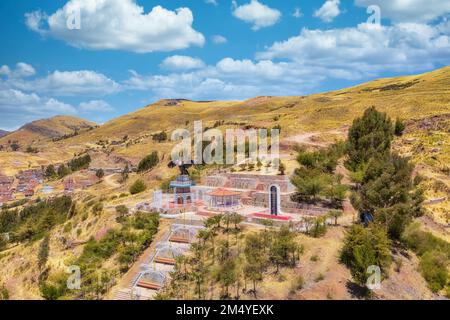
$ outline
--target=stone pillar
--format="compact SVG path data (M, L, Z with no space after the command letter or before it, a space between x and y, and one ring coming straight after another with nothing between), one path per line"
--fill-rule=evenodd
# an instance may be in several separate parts
M280 210L281 205L280 188L280 186L275 184L271 184L268 189L269 205L270 214L272 215L276 215L276 216L281 214L281 208Z

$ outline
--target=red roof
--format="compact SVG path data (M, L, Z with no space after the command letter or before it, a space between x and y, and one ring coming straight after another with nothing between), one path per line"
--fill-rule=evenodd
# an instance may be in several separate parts
M239 192L231 191L223 188L219 188L207 194L210 196L216 197L233 196L239 196L240 194Z

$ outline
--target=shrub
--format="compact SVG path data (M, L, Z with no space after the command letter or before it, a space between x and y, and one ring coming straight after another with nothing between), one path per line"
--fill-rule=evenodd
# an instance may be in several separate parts
M293 281L291 289L291 293L293 293L304 288L305 282L303 276L299 275L298 276L297 275Z
M98 179L102 179L105 175L104 170L102 169L98 169L96 172L96 176Z
M449 276L447 268L448 266L448 260L446 255L442 252L435 250L426 252L421 258L420 265L420 270L428 285L433 292L437 292L443 289L447 283Z
M142 159L138 165L138 172L144 172L152 169L159 163L159 159L158 154L155 150L154 152Z
M367 272L368 267L374 265L379 266L382 272L384 272L390 264L391 260L390 249L390 242L383 227L372 225L370 227L366 228L360 225L353 225L349 231L346 234L343 248L341 252L341 260L349 268L354 279L360 286L365 286L369 275Z
M405 124L398 118L397 117L394 127L394 134L397 136L402 136L405 129Z
M141 180L136 180L138 181L135 181L131 187L130 186L129 192L133 195L140 193L146 190L147 187L145 183Z
M103 204L101 202L97 202L92 208L92 212L95 214L98 214L102 212L103 210Z
M448 267L450 256L450 244L442 239L438 238L429 232L421 231L419 223L414 223L408 226L402 236L401 240L410 248L420 256L420 270L422 275L427 282L430 289L434 292L438 292L444 288L449 278Z
M124 205L118 205L120 206L116 206L116 212L118 215L118 216L122 217L128 214L129 212L129 208Z
M9 293L6 287L4 286L0 286L0 300L9 300L10 296L9 297Z
M309 234L315 238L318 238L323 236L326 234L327 228L326 223L324 219L316 219L311 229L310 230Z

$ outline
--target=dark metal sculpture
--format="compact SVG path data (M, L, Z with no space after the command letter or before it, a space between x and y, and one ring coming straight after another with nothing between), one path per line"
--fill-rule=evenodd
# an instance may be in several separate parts
M169 169L170 168L178 167L181 175L189 175L189 173L188 169L194 165L194 162L192 161L189 163L182 163L181 161L179 162L170 161L168 165Z

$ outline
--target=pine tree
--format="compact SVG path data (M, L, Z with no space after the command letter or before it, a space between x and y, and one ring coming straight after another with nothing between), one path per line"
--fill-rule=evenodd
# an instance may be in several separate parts
M390 150L391 142L393 138L393 126L391 121L387 114L379 112L373 106L365 111L362 117L354 120L348 134L348 157L347 166L354 171L369 161L371 158Z

